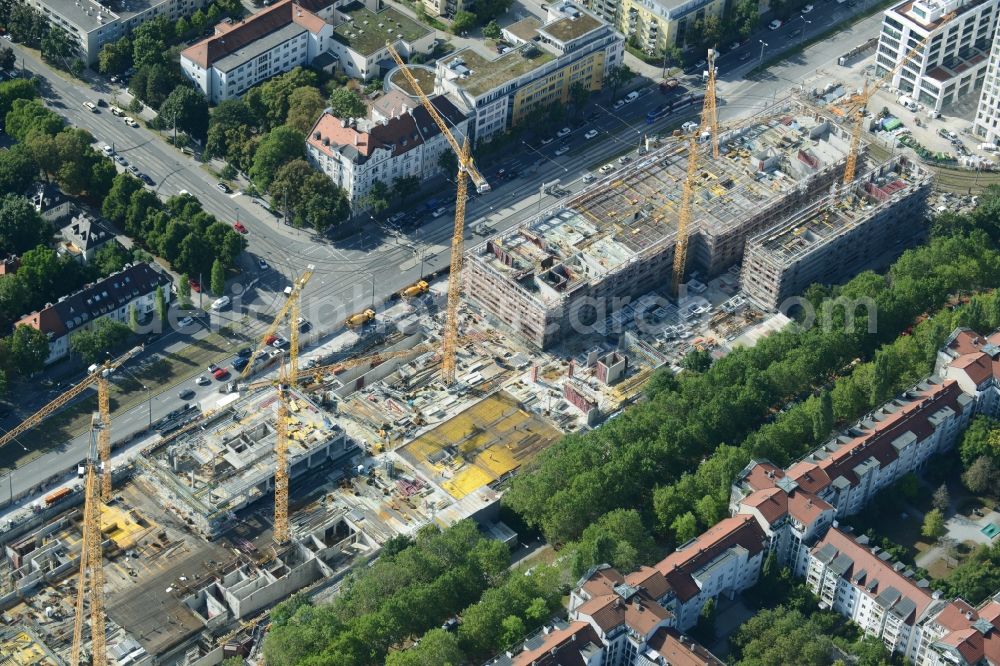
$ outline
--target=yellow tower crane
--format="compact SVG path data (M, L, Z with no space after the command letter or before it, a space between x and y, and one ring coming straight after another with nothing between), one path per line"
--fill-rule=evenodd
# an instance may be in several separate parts
M932 35L928 35L915 46L897 63L881 77L870 83L866 80L863 91L856 97L845 114L845 118L855 118L855 123L852 128L849 152L843 179L845 185L854 181L855 177L858 155L863 127L865 110L872 96L887 83L891 81L894 75L914 58L929 42ZM942 24L954 17L955 11L941 19Z
M689 239L689 228L691 220L691 203L698 170L698 137L703 128L707 126L712 128L712 137L713 154L718 158L718 126L716 114L715 91L715 49L709 49L707 58L709 78L699 125L688 136L688 158L686 176L682 186L681 198L678 215L678 228L674 254L673 271L673 288L675 296L680 297L680 288L685 274Z
M305 272L294 283L286 301L262 336L259 344L252 354L240 376L245 377L250 373L256 359L267 345L270 338L287 317L289 321L290 337L288 370L283 366L276 381L266 382L276 386L279 394L278 414L275 425L276 437L275 501L273 538L276 544L285 544L289 541L288 502L289 481L287 458L288 440L287 431L289 412L287 401L287 389L294 388L298 378L299 303L302 291L311 278L315 267L309 264Z
M102 496L106 499L110 498L111 484L110 472L111 426L109 389L108 377L120 366L144 350L142 346L137 346L118 357L102 364L84 378L81 382L69 389L0 437L0 449L5 446L22 434L39 424L46 418L66 405L90 387L96 384L98 395L98 403L101 427L98 431L98 456L104 467L101 483Z
M106 428L103 416L95 413L91 423L91 445L88 458L84 464L84 492L82 540L81 544L80 565L70 663L71 666L82 666L81 655L85 620L84 610L87 593L89 588L91 635L91 666L105 666L107 662L105 639L104 585L102 545L102 534L100 529L101 491L98 478L98 468L103 467L106 475L108 465L100 459L98 449L102 431Z
M391 43L387 43L387 49L416 95L448 141L458 160L456 211L451 250L447 311L444 336L442 367L442 379L447 384L454 383L458 329L458 309L461 292L461 277L464 243L464 232L465 212L468 178L472 179L479 193L489 192L490 187L486 180L476 167L470 154L468 136L461 146L443 118L423 91L420 85Z

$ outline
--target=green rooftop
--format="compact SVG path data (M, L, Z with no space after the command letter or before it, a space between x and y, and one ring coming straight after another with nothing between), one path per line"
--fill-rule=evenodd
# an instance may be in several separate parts
M352 3L338 9L339 12L348 16L349 20L335 27L334 32L335 39L346 45L354 51L366 57L371 55L384 48L387 42L401 39L407 42L411 42L429 33L430 29L389 6L376 14L360 3Z
M455 57L460 57L467 68L471 70L471 75L460 83L471 94L477 96L485 93L507 82L517 78L555 59L555 55L535 45L526 44L494 59L488 60L472 49L462 50L446 61L446 63L453 61Z
M578 38L586 34L599 27L602 23L588 14L581 13L577 18L563 18L555 21L540 28L539 30L550 35L559 41L565 43Z

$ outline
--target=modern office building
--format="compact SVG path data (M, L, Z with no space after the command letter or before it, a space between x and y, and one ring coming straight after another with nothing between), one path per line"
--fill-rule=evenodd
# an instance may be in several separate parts
M1000 30L996 30L978 107L973 127L976 135L982 138L984 142L996 144L1000 142Z
M173 22L194 12L205 4L204 0L110 0L100 3L93 0L28 0L28 4L42 14L53 26L63 29L79 45L81 58L89 65L95 64L102 46L127 34L139 25L155 17L161 16Z
M924 40L929 40L891 78L890 85L906 93L932 111L939 111L960 98L971 94L983 84L987 70L989 51L997 26L1000 0L905 0L885 11L876 56L876 77L887 74Z
M376 106L371 107L367 118L338 118L328 111L319 118L306 139L307 160L347 193L355 210L364 207L363 200L377 180L390 187L397 178L415 176L423 180L441 172L439 160L442 153L452 151L451 147L426 109L413 99L397 91L391 91L380 99L379 107L387 110L392 115L383 115ZM459 139L467 133L468 119L445 95L432 98L433 105ZM389 97L398 98L398 103L392 103Z
M580 84L592 91L601 91L608 70L623 63L624 38L605 22L569 1L549 6L546 22L538 28L508 35L517 43L515 47L495 57L483 55L478 49L467 47L439 60L435 72L435 90L456 99L463 111L475 116L473 135L475 142L485 141L526 119L534 111L551 105L568 103L572 86Z
M922 224L932 183L931 173L904 157L896 157L867 173L852 185L847 193L835 192L804 208L785 220L747 240L741 272L743 292L758 306L769 311L784 311L789 298L800 296L812 283L837 284L866 269L884 265L926 237L926 225Z

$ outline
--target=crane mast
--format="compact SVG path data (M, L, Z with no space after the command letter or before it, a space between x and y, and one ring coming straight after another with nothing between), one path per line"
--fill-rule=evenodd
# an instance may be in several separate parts
M93 415L91 426L91 447L85 466L83 521L79 576L71 653L71 666L82 666L81 656L85 619L84 609L87 592L89 587L91 634L91 666L106 666L107 660L105 638L104 585L102 543L102 534L100 528L100 482L97 475L98 467L102 466L98 450L104 423L100 415Z
M715 61L716 53L715 49L708 49L707 59L708 75L703 111L703 126L707 125L710 129L712 134L711 138L713 159L719 159L719 133L716 103L716 68Z
M387 43L387 49L416 95L448 141L458 160L457 190L455 220L451 250L447 310L443 345L442 380L447 384L453 384L455 380L455 373L458 331L458 310L461 293L461 276L464 242L464 233L468 180L471 179L480 193L489 192L490 186L476 167L470 153L468 137L460 145L445 121L424 92L404 61L391 43Z

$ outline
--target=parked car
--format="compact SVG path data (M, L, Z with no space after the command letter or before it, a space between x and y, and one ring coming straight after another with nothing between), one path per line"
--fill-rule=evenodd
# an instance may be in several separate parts
M613 106L613 110L617 110L623 107L626 103L624 99L620 99L615 102Z
M118 154L114 156L115 161L121 165L125 167L127 167L129 163L126 158L125 158L119 154Z
M138 168L133 164L128 166L127 169L128 172L137 177L139 176L141 172L140 172Z
M201 375L196 378L195 383L200 386L204 386L210 384L210 381L207 376Z
M569 145L563 144L557 148L554 152L554 156L560 156L566 154L570 149Z
M213 301L210 307L214 311L220 311L228 307L231 303L231 298L228 296L223 296Z
M283 349L288 346L289 341L280 336L274 336L274 340L268 344L276 349Z
M178 397L182 400L188 400L194 398L196 394L194 390L189 388L181 390L178 394Z
M599 170L601 174L605 174L609 173L615 169L615 164L609 163L602 166Z
M572 132L571 128L567 127L564 127L557 132L557 137L559 138L563 138L567 136Z
M151 177L144 173L140 173L138 177L146 184L150 186L156 185Z
M547 145L553 142L554 138L550 136L549 137L545 137L540 140L541 144L543 145Z
M299 332L308 332L311 328L311 323L303 317L299 317L297 320L297 324Z
M769 23L768 28L773 31L779 29L783 25L782 21L778 19L774 19Z
M235 222L233 226L235 230L242 234L248 234L248 228L240 222Z
M125 124L133 128L137 128L140 126L139 125L133 118L129 117L125 117L124 120Z
M230 374L228 370L224 368L218 367L213 373L214 378L220 381L224 380L230 376Z
M226 184L222 182L218 182L216 187L221 191L228 194L232 192L231 188Z
M188 282L190 289L196 293L201 293L201 286L198 281L190 278Z
M589 140L598 136L599 132L597 129L592 129L587 131L584 135L585 139Z
M194 319L191 317L184 317L178 321L179 328L186 328L194 323Z
M89 101L84 101L83 106L93 113L98 113L98 111L97 107L94 103Z
M432 217L437 218L443 215L448 212L448 208L445 206L440 206L432 212Z
M640 95L637 91L633 91L624 96L623 101L628 104L638 99Z
M109 157L114 155L114 152L113 148L109 145L106 145L102 146L102 151L103 151L105 155L109 156Z
M258 258L258 268L263 271L268 269L269 267L266 261L262 258Z
M806 4L801 10L801 14L806 14L810 13L813 9L813 5L811 4Z
M242 372L245 368L249 362L249 358L242 357L238 357L233 361L232 366L234 370L238 372Z
M240 349L237 353L237 356L244 358L248 358L253 355L253 350L248 347Z

